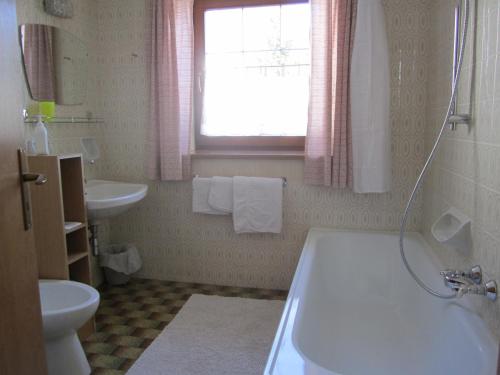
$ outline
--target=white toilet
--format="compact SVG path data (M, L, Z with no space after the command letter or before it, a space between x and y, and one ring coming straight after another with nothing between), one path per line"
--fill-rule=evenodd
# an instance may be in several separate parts
M66 280L40 280L39 284L42 312L43 330L48 369L49 375L89 375L91 370L76 332L96 312L99 302L99 293L94 288L82 283Z

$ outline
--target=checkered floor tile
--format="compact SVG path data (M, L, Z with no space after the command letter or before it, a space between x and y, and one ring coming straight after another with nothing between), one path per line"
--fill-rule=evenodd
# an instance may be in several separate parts
M96 315L96 332L82 343L92 368L94 375L124 375L134 362L156 337L171 321L192 294L200 294L263 299L286 300L287 291L222 286L139 279L132 279L126 286L105 286L100 289L101 297L101 302Z

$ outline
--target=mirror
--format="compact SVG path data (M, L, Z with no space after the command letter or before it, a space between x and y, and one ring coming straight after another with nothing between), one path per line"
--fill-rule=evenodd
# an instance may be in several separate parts
M88 54L85 44L72 34L59 28L41 24L22 24L20 28L20 38L25 75L29 92L33 100L40 101L54 101L58 104L67 105L83 104L85 100L88 62Z

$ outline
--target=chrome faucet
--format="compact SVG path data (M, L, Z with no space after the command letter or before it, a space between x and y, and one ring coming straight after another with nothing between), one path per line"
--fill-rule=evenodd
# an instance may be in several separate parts
M449 288L455 291L457 297L461 297L467 294L473 294L485 296L492 301L495 301L497 297L497 284L493 279L482 285L482 272L481 267L477 265L467 271L455 270L445 270L440 272L444 279L444 284Z

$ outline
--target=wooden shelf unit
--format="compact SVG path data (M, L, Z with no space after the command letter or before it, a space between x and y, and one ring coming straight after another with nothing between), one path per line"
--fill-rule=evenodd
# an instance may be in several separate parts
M37 256L39 279L68 279L91 285L90 258L84 190L84 183L82 158L80 154L73 154L69 155L35 155L27 157L30 170L45 174L48 182L31 190L33 226ZM79 330L80 338L84 338L95 331L94 317ZM65 229L65 222L76 222L80 224L68 230Z

